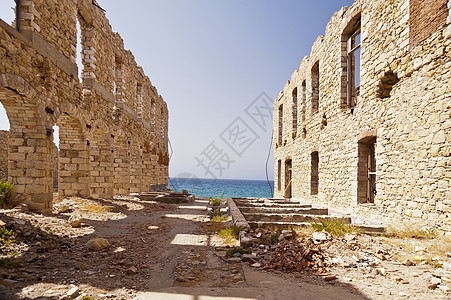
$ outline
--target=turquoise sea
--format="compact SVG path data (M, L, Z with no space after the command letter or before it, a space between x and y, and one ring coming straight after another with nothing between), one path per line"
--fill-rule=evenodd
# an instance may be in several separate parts
M248 180L226 179L213 179L191 178L170 178L169 188L180 192L184 189L198 197L211 197L220 196L224 194L223 198L230 197L260 197L271 198L272 194L271 190L274 186L274 182L270 180L271 189L266 180Z

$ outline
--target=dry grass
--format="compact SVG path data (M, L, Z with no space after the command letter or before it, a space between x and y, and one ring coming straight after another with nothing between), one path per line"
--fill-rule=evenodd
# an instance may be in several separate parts
M227 244L235 244L237 240L238 242L239 237L239 233L244 229L240 226L232 225L234 226L229 226L221 230L220 229L219 235L224 241Z
M349 224L346 223L340 220L331 219L327 221L322 221L319 223L311 223L313 228L317 231L324 231L328 232L333 235L338 236L342 236L348 233L354 233L359 232L359 228L353 225Z
M398 226L388 226L386 235L389 237L402 238L428 239L433 239L438 236L438 232L434 228L426 227L420 227L413 224L403 224Z

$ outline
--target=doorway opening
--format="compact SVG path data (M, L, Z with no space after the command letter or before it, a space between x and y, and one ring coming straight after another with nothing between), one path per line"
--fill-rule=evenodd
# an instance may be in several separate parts
M376 194L376 160L375 153L376 137L372 136L363 139L358 142L358 156L357 189L357 203L374 203L374 198Z
M289 159L285 161L285 186L284 197L288 199L292 198L292 161L293 160Z

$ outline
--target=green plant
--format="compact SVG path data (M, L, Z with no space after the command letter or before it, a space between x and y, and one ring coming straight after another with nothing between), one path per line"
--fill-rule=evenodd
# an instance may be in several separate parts
M229 243L233 241L233 239L238 240L239 238L239 234L243 229L243 227L234 225L230 226L229 226L219 232L219 236L224 239L225 243Z
M384 235L387 237L404 238L427 239L432 239L437 238L438 234L437 229L430 227L419 227L413 224L403 224L396 227L392 226L388 228L388 232Z
M0 227L0 244L4 244L6 245L12 243L15 238L16 233L11 229L12 230L8 230L5 226L1 226L3 227Z
M223 200L222 199L224 195L224 193L219 196L214 197L210 197L210 204L214 206L220 206Z
M14 184L10 184L9 182L0 182L0 208L4 208L10 206L12 203L12 193L14 188Z
M85 295L81 297L81 300L95 300L95 298L91 296Z
M228 217L221 213L221 214L213 216L214 217L210 217L213 222L223 222L228 220Z
M359 231L359 230L356 226L349 224L346 223L340 220L332 219L326 221L322 221L319 223L314 223L316 222L311 223L312 227L317 231L326 231L333 235L337 236L341 236L346 234L347 233L354 233Z

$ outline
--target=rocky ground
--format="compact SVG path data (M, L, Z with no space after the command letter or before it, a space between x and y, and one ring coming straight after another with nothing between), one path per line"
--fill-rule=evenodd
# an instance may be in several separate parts
M0 211L0 277L0 299L208 299L230 297L234 299L300 299L344 299L450 299L451 274L450 243L442 240L422 240L375 237L361 234L338 237L323 233L285 231L281 233L258 230L250 232L251 247L244 251L232 250L215 233L226 224L211 222L207 216L207 199L196 199L195 203L175 205L141 201L136 198L126 197L113 200L99 200L75 198L56 200L53 215L42 215L28 212L23 208Z

